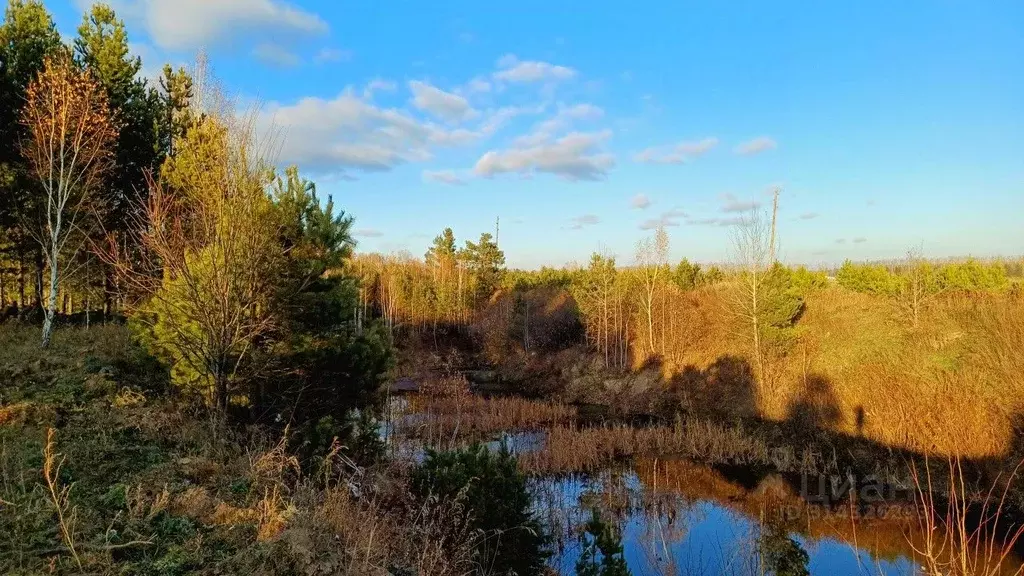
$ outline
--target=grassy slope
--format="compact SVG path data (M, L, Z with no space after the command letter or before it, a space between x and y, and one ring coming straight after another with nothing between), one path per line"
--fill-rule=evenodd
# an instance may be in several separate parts
M0 571L5 574L80 573L155 575L262 572L279 555L275 545L259 544L260 537L277 533L289 511L283 499L266 498L272 489L287 497L285 464L274 459L273 445L254 435L242 435L175 404L166 394L162 372L130 343L126 328L112 326L57 331L51 351L39 351L37 329L2 327L0 333L0 500ZM54 430L52 450L56 491L69 490L63 513L74 542L75 555L66 544L44 474L44 449L49 428Z
M797 337L787 351L770 362L766 381L759 381L749 352L751 348L744 327L737 325L720 290L705 289L669 296L664 347L660 328L656 328L656 354L649 354L642 334L632 340L633 372L619 375L604 369L599 359L576 350L551 354L491 354L506 372L530 386L555 372L568 398L623 406L632 403L642 409L684 409L694 413L714 413L730 417L753 416L806 423L914 451L988 458L1016 454L1017 420L1024 407L1024 299L1007 295L942 295L929 302L916 329L892 300L853 292L834 286L807 294L805 311L796 326ZM510 328L489 326L490 333L505 334ZM559 322L538 315L537 323Z

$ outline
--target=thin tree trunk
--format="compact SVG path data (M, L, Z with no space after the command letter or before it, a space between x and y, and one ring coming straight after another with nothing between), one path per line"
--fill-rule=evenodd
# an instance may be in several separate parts
M18 284L18 290L19 294L18 299L19 309L23 309L26 304L25 270L23 257L19 257Z
M54 326L58 295L59 275L58 265L56 255L56 249L50 257L50 276L48 300L44 315L44 319L42 335L42 348L48 348L52 337Z
M43 297L43 270L44 266L41 251L37 249L36 254L35 286L35 303L38 308L43 308L44 304Z

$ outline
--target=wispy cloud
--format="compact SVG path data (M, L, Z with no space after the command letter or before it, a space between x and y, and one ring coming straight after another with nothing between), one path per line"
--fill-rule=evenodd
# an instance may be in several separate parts
M357 237L368 238L372 238L381 237L385 234L377 229L369 228L361 228L353 231L353 235Z
M844 238L839 238L835 240L835 242L836 244L841 245L846 243L846 239Z
M867 238L863 237L856 237L852 239L852 243L858 244L862 243L867 242Z
M377 92L394 92L397 88L397 84L393 81L387 80L380 78L374 78L366 84L363 90L363 98L371 101Z
M470 80L465 86L463 90L470 93L487 93L491 91L492 85L489 81L481 77L477 77Z
M578 216L571 219L569 228L573 230L578 230L588 226L597 224L600 222L600 218L593 214L586 214L584 215Z
M714 217L711 218L691 219L686 222L688 225L707 226L714 226L725 227L743 224L743 217L724 217L720 218Z
M539 113L538 109L512 106L476 111L469 107L461 96L430 88L426 84L410 86L414 105L432 117L463 118L463 122L474 121L476 125L455 127L426 118L416 109L384 107L373 102L378 91L398 89L390 80L374 79L360 89L350 86L333 98L303 97L289 103L268 102L260 111L258 129L263 130L283 130L283 141L279 155L282 162L299 164L318 174L350 169L373 172L390 170L403 163L428 161L434 158L436 150L474 145L491 136L519 115ZM585 160L604 170L610 165L604 155L583 154ZM588 173L583 166L563 167L560 172L578 174L580 179L597 173ZM561 144L563 148L575 143L571 138ZM546 160L541 157L535 159L537 165L543 165ZM557 164L551 171L558 171Z
M514 55L509 54L502 57L497 63L499 70L494 73L494 78L498 80L513 83L527 83L560 81L574 78L578 74L574 69L541 61L521 61Z
M698 141L684 141L673 145L649 147L634 155L634 161L641 163L668 164L682 164L703 155L716 147L719 142L717 138L709 137Z
M322 48L316 55L314 59L317 63L337 62L350 61L354 53L350 50L346 50L334 48Z
M724 193L719 196L723 203L720 210L724 213L735 213L748 212L759 207L761 203L755 200L743 201L739 199L734 195L730 193Z
M504 173L517 173L524 175L540 172L555 174L571 181L604 179L615 163L613 155L602 151L602 145L612 136L609 130L589 133L575 132L551 142L531 143L527 146L522 143L509 149L488 151L476 163L474 171L478 176L489 177Z
M465 185L466 181L462 178L453 170L439 170L435 171L425 170L422 173L422 180L425 182L431 182L452 185Z
M777 144L775 140L766 136L761 136L741 143L734 149L735 153L742 155L753 155L777 148Z
M409 82L409 88L413 95L412 104L417 108L449 122L457 122L475 117L480 114L472 108L466 98L440 89L425 82L413 80Z
M639 228L642 230L653 230L662 227L674 227L679 226L679 220L688 218L688 214L684 211L678 208L674 208L662 213L659 217L648 219L640 223Z
M641 193L636 195L631 199L630 204L631 208L635 209L644 210L651 206L652 202L646 194Z
M802 220L809 220L814 219L819 217L819 214L816 212L806 212L801 214L800 214L799 218Z
M327 34L329 26L320 16L290 3L277 0L211 0L197 1L167 0L146 0L129 4L124 12L131 17L141 21L155 44L165 49L188 51L218 43L253 37L262 32L272 32L275 39L304 37Z

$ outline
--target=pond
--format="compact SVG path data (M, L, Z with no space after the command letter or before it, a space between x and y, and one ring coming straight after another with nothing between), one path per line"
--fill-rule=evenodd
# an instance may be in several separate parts
M894 500L844 505L843 500L820 501L813 498L819 480L740 466L713 466L677 458L628 460L589 474L538 475L528 480L536 514L551 533L554 543L549 565L560 575L573 576L582 550L581 533L595 511L620 534L625 561L632 575L706 574L749 575L761 574L902 575L924 573L912 559L923 546L924 536L910 492ZM401 423L420 425L426 416L410 411L408 402L395 405L388 424L383 427L394 455L421 460L425 449L423 438L401 436ZM491 449L505 448L520 455L545 449L546 433L543 429L523 432L499 432L482 438ZM449 448L468 441L448 437L443 444Z
M686 484L665 489L653 487L636 469L602 471L598 474L535 479L530 483L537 510L559 543L551 564L560 574L573 575L581 550L577 534L595 507L605 511L604 517L614 519L621 532L625 558L633 575L690 574L759 574L770 568L763 552L766 545L782 546L813 574L837 575L842 574L901 575L914 573L915 565L908 557L889 547L872 548L873 538L866 537L859 545L843 539L851 530L838 525L834 536L828 536L828 526L802 527L790 517L784 529L776 521L779 508L772 508L767 494L754 492L746 496L735 496L730 489L717 497L695 482L693 491L686 490ZM667 463L666 469L680 464L691 474L716 475L711 469L677 461ZM806 523L822 521L818 519L803 519Z

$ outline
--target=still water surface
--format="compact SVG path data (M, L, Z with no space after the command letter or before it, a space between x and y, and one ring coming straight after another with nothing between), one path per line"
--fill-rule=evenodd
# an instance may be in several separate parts
M529 482L536 512L555 538L554 552L548 564L561 575L572 576L581 552L579 534L596 508L606 522L614 524L621 535L624 555L632 575L720 574L742 576L784 572L773 567L771 550L816 575L909 575L921 573L912 558L922 536L916 517L906 501L886 508L881 513L810 504L800 496L800 482L767 471L755 472L713 466L677 459L635 462L596 473L533 478ZM545 432L503 433L487 443L493 450L505 446L516 454L544 448ZM384 430L395 455L421 461L425 450L419 440L393 436L394 419ZM408 413L406 404L399 404L395 416L407 423L426 417L422 414Z

